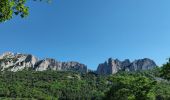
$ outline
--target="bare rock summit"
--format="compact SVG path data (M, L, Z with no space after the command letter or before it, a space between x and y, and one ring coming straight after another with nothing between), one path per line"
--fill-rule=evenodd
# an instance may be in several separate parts
M129 62L131 61L127 59L123 61L119 61L121 60L109 58L107 62L106 60L104 63L99 64L96 72L98 73L96 74L106 74L106 75L110 74L114 74L118 72L119 71L132 71L147 70L152 69L156 67L157 66L155 62L152 60L147 58L136 60L132 62Z

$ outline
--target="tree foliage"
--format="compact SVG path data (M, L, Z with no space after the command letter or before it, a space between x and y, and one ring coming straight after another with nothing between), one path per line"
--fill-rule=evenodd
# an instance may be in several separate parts
M27 16L28 14L28 7L25 5L26 1L27 0L0 0L0 22L5 22L3 21L9 20L13 17L14 13L16 15L20 15L22 18Z
M157 84L156 83L155 81L150 79L150 78L140 75L129 74L125 74L123 75L116 75L112 77L111 76L111 80L113 84L110 90L110 91L107 92L106 97L107 100L148 100L150 98L155 98L150 95L154 94L152 92L153 87Z
M170 80L170 58L167 63L162 66L161 74L161 78L162 77L165 79Z
M0 22L3 22L9 20L13 18L13 16L17 15L21 17L22 18L26 17L27 15L28 17L29 12L29 8L30 7L26 6L26 2L29 0L0 0ZM43 1L41 0L32 0L35 1ZM44 0L48 2L52 0Z
M112 86L107 83L107 78L102 76L95 76L97 75L91 73L83 74L72 72L67 72L47 71L42 72L26 71L22 71L18 72L14 72L16 73L10 72L6 72L0 73L0 99L3 98L18 98L25 99L29 98L41 100L58 100L56 99L65 100L88 100L92 99L97 100L101 100L103 96L104 98L104 92L108 91L110 86Z
M6 71L4 72L0 72L0 99L6 98L10 99L14 98L25 99L29 98L33 99L44 100L58 100L56 99L65 100L169 100L170 98L170 82L167 80L162 79L158 80L157 81L157 77L152 76L159 72L154 70L156 69L152 70L139 72L119 72L118 74L109 76L103 76L97 75L94 73L88 73L84 74L75 72L71 72L67 71L68 72L48 71L39 72L33 71L28 71L28 70L16 72L10 72Z

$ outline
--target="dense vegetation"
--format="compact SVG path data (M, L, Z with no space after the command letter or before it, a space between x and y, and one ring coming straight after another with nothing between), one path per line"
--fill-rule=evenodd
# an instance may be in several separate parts
M42 72L26 71L22 71L14 73L10 72L5 72L0 74L0 97L11 98L27 98L42 99L49 100L54 99L56 100L57 98L62 99L80 99L78 100L85 99L99 99L103 97L105 91L109 90L109 85L107 81L107 78L101 76L97 77L96 75L91 73L85 74L81 74L73 72L67 72L47 71Z
M73 72L67 72L47 71L39 72L33 71L5 72L0 72L0 99L11 99L15 98L22 99L26 99L45 100L58 100L56 99L65 100L170 100L170 82L168 81L170 76L168 71L170 70L169 65L170 65L170 61L162 67L158 67L152 70L136 72L120 72L114 75L105 76L103 75L97 75L91 72L85 74Z

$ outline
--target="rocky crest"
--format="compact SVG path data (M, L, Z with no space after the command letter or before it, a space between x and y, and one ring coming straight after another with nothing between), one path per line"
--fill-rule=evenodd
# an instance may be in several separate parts
M41 60L40 60L34 56L29 54L23 54L17 53L15 54L10 52L6 52L0 56L0 71L12 71L14 72L24 70L28 70L43 71L47 70L66 71L75 71L83 73L89 72L91 71L87 69L87 66L78 62L70 61L72 62L63 62L57 61L54 59L48 58ZM120 60L116 59L109 58L108 61L105 62L100 64L99 65L96 72L98 74L114 74L118 72L119 71L129 71L146 70L151 69L155 67L157 67L156 66L155 62L147 58L143 59L136 60L132 62L129 62L131 61L127 59L123 61L118 61Z
M114 74L118 72L119 71L134 71L143 70L147 70L152 69L157 66L155 62L154 61L147 58L136 60L132 62L129 62L131 61L127 59L123 61L118 61L120 60L116 59L109 58L108 61L105 62L101 64L99 64L96 72L98 73L96 74Z
M83 64L76 62L61 62L57 61L54 59L47 58L43 60L37 60L39 59L34 56L29 54L16 54L9 52L5 53L0 56L0 71L14 71L12 72L20 71L24 69L30 69L38 71L50 70L65 71L69 71L67 70L73 71L77 71L83 73L87 72L87 66Z
M7 70L17 72L15 71L19 71L21 70L30 68L34 67L35 64L38 60L36 57L28 54L29 55L23 54L16 54L9 52L7 52L0 56L0 70L2 71Z
M48 59L38 61L35 65L34 69L37 71L43 71L48 69L52 70L65 71L71 70L72 71L76 71L84 73L88 72L87 71L87 66L83 64L76 62L63 62L55 61L55 59L54 59L46 58Z

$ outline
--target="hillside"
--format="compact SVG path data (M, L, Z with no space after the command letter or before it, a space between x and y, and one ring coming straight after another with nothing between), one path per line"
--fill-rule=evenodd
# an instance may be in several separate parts
M132 62L128 60L122 61L117 60L119 59L109 59L104 63L100 63L96 71L90 71L85 64L80 64L82 63L72 61L70 62L60 62L53 59L47 58L43 60L40 60L33 55L23 54L4 53L4 54L0 56L0 99L11 100L15 99L22 100L28 99L35 100L97 100L170 100L170 71L170 61L160 67L156 67L156 63L148 58L136 60Z
M68 72L50 71L44 71L40 72L32 71L28 71L8 72L8 71L0 73L0 95L1 99L9 100L13 99L24 100L30 98L28 99L35 100L58 100L56 99L63 100L155 100L153 99L160 100L168 100L170 97L170 84L168 81L161 79L156 78L155 74L158 73L158 69L153 70L140 72L120 72L114 75L107 75L105 76L97 75L94 73L89 73L83 74L74 72L66 71ZM142 98L144 99L138 99L140 98L138 97ZM135 93L132 92L135 91ZM140 94L143 93L145 94Z
M55 99L53 100L60 99L72 99L72 100L76 99L80 100L85 99L96 99L94 100L100 99L104 96L104 92L108 91L111 84L107 81L107 77L105 76L97 76L93 73L83 74L72 72L66 72L46 71L41 72L29 71L21 71L17 72L8 72L0 73L0 97L5 98L29 98L41 100L50 100Z

